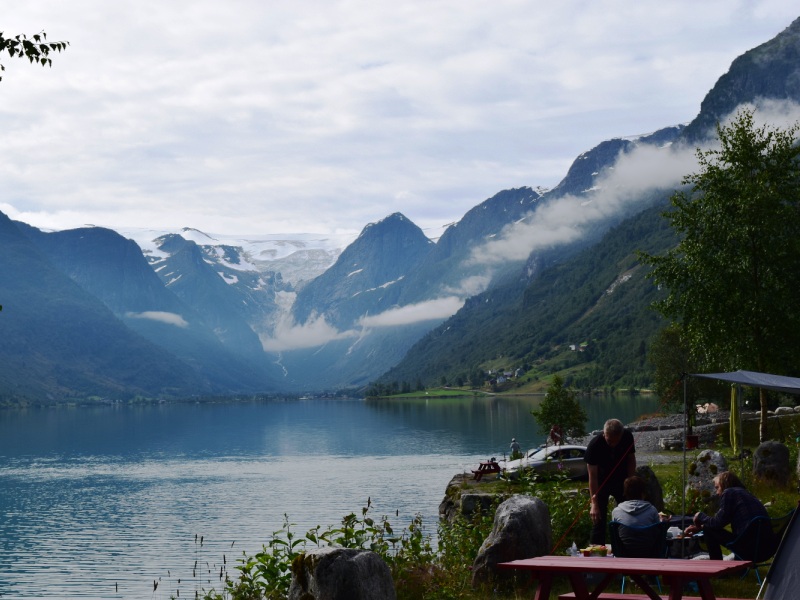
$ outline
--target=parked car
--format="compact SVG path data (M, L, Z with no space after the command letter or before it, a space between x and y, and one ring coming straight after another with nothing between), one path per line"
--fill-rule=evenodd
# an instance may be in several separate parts
M570 479L588 479L587 465L584 459L586 451L585 446L563 444L565 445L550 445L529 450L523 458L511 461L500 462L501 467L508 471L517 471L521 469L531 469L541 473L556 472L568 472Z

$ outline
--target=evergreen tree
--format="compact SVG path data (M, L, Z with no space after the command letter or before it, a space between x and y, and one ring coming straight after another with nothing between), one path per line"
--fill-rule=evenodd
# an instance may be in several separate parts
M582 437L586 435L585 427L588 418L585 410L578 401L575 393L564 387L564 382L559 376L555 374L543 400L538 409L533 409L531 413L537 421L539 432L546 435L550 432L553 425L557 426L569 437Z

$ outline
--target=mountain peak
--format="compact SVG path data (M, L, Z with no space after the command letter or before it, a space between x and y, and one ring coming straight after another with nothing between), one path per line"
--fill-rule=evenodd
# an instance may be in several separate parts
M766 99L771 101L782 100L800 102L800 17L788 27L771 40L748 51L734 60L727 73L721 76L702 102L700 113L684 130L683 140L690 144L694 144L714 136L716 124L732 113L740 104L751 103L758 107Z
M417 226L400 212L395 212L376 222L370 223L365 226L359 236L359 238L368 234L372 234L377 231L383 232L392 227L402 226L404 225L413 228L420 229Z

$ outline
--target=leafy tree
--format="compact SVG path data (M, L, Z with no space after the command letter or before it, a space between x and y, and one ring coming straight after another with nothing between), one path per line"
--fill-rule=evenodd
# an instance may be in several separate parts
M689 411L687 425L689 434L691 434L695 413L694 407L704 399L712 398L721 394L720 386L713 380L698 378L685 378L685 374L698 372L701 370L694 361L680 325L674 323L659 331L649 348L648 359L655 369L654 388L663 406L683 412L685 403Z
M672 210L662 214L683 239L663 256L641 255L642 260L653 267L650 276L655 283L668 289L667 297L654 303L657 310L670 319L681 324L684 338L697 365L705 369L745 369L795 375L797 370L792 354L800 341L800 307L796 300L800 287L800 169L798 165L797 124L787 129L755 125L752 110L738 112L729 125L717 127L720 147L709 150L697 150L700 171L683 179L692 189L678 192L671 197ZM760 436L766 440L767 399L762 390Z
M478 369L473 369L469 375L469 381L470 385L474 388L478 388L482 387L485 380L484 373Z
M564 387L564 383L560 376L555 375L540 406L530 412L537 422L540 433L547 435L553 425L557 425L569 437L581 437L586 435L585 427L588 418L585 410L578 401L575 393Z
M0 34L0 55L5 52L11 57L27 58L31 63L35 62L44 66L52 66L51 53L64 51L70 43L65 41L53 42L48 42L46 38L46 33L43 31L38 34L33 35L29 40L26 35L22 34L11 37L5 37L2 31ZM0 63L0 72L4 71L5 67Z
M652 343L648 355L648 359L655 368L654 383L654 388L664 406L676 409L683 409L684 397L683 375L698 370L696 365L692 363L690 349L683 336L681 328L678 324L672 324L660 331ZM687 402L693 405L698 399L696 395L696 385L691 386L691 394L687 384Z

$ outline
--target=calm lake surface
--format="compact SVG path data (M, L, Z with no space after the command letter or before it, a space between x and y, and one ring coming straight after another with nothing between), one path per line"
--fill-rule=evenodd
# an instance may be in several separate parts
M452 476L475 467L480 459L504 455L513 436L525 447L535 447L542 439L529 412L541 401L538 397L399 401L323 400L270 401L261 403L175 404L0 411L0 598L169 598L179 592L184 599L215 586L220 591L219 570L224 561L230 573L243 552L256 553L288 516L299 536L315 525L337 525L345 514L360 511L371 497L374 518L386 514L395 529L420 512L428 532L435 536L439 503ZM643 396L585 399L591 431L613 416L630 423L639 415L657 410L657 399Z

